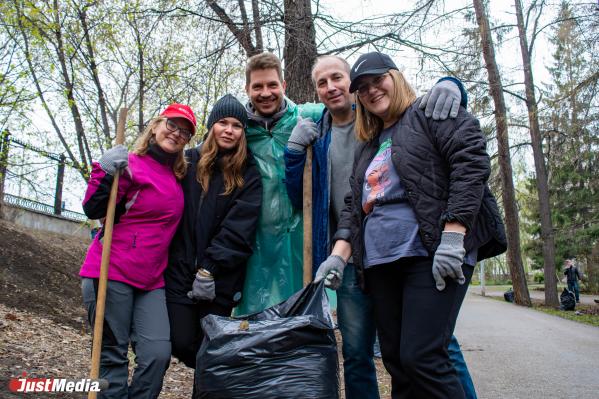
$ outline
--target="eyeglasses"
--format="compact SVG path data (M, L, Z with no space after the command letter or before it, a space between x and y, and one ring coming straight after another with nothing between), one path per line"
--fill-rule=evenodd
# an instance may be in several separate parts
M357 87L357 92L359 96L366 96L369 92L371 86L377 89L381 87L383 82L385 78L390 73L383 73L383 74L375 76L371 79L364 82Z
M169 132L175 132L177 131L179 136L187 141L189 141L193 135L194 134L190 130L179 127L172 119L171 119L166 118L166 127Z

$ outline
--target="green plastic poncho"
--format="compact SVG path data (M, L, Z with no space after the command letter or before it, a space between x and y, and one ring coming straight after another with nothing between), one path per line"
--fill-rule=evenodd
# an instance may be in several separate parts
M255 158L262 177L263 193L263 201L257 229L254 251L247 264L247 273L241 302L235 310L235 314L239 315L257 312L283 301L302 288L303 284L302 258L303 252L303 231L302 212L293 208L287 194L284 181L285 175L284 150L292 130L296 124L298 115L316 120L322 115L323 105L309 103L298 106L286 98L288 107L286 112L270 132L255 122L250 120L246 132L247 143Z

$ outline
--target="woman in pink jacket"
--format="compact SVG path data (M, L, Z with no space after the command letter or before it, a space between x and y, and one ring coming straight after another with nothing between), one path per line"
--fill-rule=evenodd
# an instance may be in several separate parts
M183 194L180 181L187 171L183 149L195 132L196 120L190 107L177 103L169 105L158 117L151 120L143 134L138 140L132 153L128 153L124 146L117 146L105 152L98 162L94 162L83 205L86 214L91 220L105 217L110 189L116 170L123 170L119 182L109 270L101 359L100 378L108 380L109 388L101 392L102 398L156 398L160 394L164 374L169 365L171 350L169 324L165 298L163 273L167 265L169 245L183 213ZM101 259L103 230L92 241L81 270L83 299L92 325L95 317L96 298ZM130 342L134 352L136 365L131 382L128 387L128 347Z

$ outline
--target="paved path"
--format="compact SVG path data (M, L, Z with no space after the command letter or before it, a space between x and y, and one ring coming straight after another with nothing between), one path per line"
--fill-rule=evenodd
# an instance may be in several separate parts
M599 295L594 295L580 294L580 303L588 305L595 305L599 306L595 301L595 299L599 300ZM487 286L485 291L487 296L496 296L503 297L503 293L505 292L505 289L492 286ZM543 291L529 289L530 296L534 299L543 300L545 299L545 295ZM481 290L481 286L470 286L469 291L480 294ZM559 299L559 293L558 296Z
M461 310L455 334L460 342L480 398L485 399L503 398L516 399L537 399L560 398L594 399L599 398L599 328L582 324L511 304L469 293Z

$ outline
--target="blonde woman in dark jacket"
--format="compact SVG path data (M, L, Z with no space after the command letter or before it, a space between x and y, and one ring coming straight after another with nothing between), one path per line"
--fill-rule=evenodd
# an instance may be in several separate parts
M506 248L504 228L494 200L486 184L490 170L490 162L478 121L461 108L456 119L437 121L426 118L423 110L419 109L414 92L389 56L375 52L362 55L352 67L350 92L356 92L356 134L361 143L356 150L350 185L352 190L346 197L331 256L322 264L318 272L330 280L343 268L351 252L361 281L373 299L375 323L379 334L383 361L392 378L392 398L464 398L464 392L449 358L447 349L476 261L504 252Z

